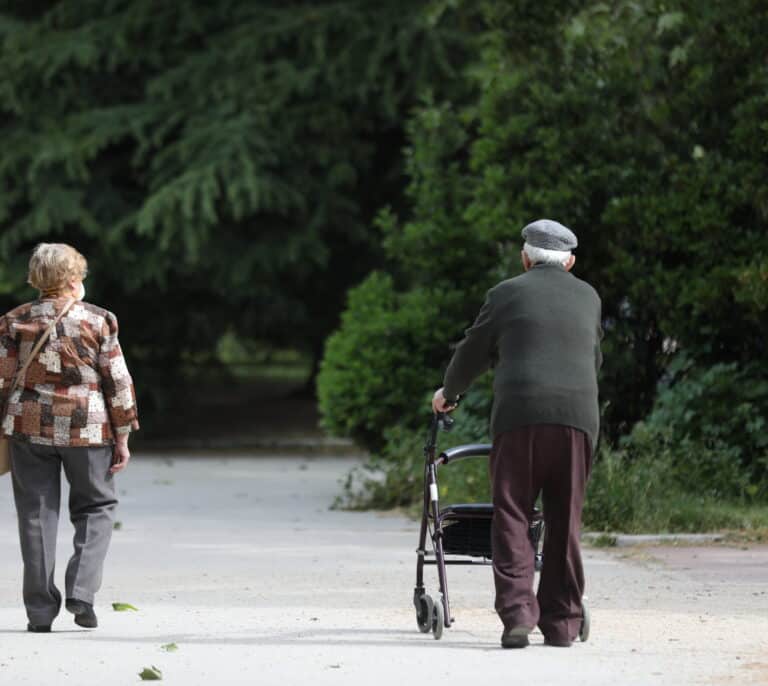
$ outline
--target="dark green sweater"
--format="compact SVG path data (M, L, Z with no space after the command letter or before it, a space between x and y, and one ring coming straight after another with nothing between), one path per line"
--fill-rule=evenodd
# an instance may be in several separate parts
M587 433L594 451L599 429L599 415L597 373L601 365L601 300L593 288L558 265L539 264L520 276L502 282L490 290L475 322L456 349L445 375L444 392L446 398L453 399L465 392L475 378L494 363L494 400L490 432L493 437L519 426L534 424L557 424L575 427Z

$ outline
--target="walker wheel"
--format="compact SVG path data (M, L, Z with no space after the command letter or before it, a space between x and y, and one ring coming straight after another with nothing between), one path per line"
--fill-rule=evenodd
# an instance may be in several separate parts
M431 597L425 593L413 599L416 606L416 615L418 628L423 633L431 632L433 625L434 603Z
M442 600L441 598L434 606L432 625L432 632L435 640L438 640L442 637L444 625L444 610Z
M581 642L585 642L588 640L590 632L590 624L591 622L590 613L586 605L582 601L582 608L583 616L581 626L579 632L579 638Z

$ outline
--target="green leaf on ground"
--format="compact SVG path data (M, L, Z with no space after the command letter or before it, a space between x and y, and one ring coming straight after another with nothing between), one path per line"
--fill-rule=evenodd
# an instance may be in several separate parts
M176 652L178 649L178 645L175 643L169 643L161 646L161 649L166 652Z
M115 523L114 521L113 528L115 530L121 530L123 526L122 522L120 521L116 521Z
M112 604L113 610L117 612L138 611L138 608L130 604L126 603L121 603L117 602Z
M139 673L139 677L143 680L162 680L162 672L157 667L153 666L149 668L145 668Z

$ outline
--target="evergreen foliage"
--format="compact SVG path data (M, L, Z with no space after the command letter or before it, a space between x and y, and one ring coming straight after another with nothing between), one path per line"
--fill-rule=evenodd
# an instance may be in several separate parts
M381 449L385 430L397 424L416 429L424 408L419 400L440 381L441 371L434 361L445 359L450 352L446 332L459 330L473 307L471 292L479 297L483 291L473 286L488 278L483 269L494 264L493 246L483 263L483 254L471 252L476 243L456 212L461 210L464 193L461 163L455 159L467 139L456 113L445 107L426 106L409 124L410 139L425 142L406 150L406 167L411 181L407 193L413 200L413 220L402 228L391 211L382 211L377 222L393 277L374 272L350 293L340 330L329 338L318 381L318 399L328 428L337 433L349 435L370 448Z
M445 96L457 79L471 36L461 31L450 3L293 1L154 2L150 0L43 0L32 3L15 3L0 16L0 130L5 145L0 156L0 284L6 307L29 296L22 274L30 248L38 241L61 239L77 245L91 260L91 298L119 310L132 359L176 366L178 344L192 353L209 354L225 327L247 337L302 346L315 355L337 319L347 287L361 279L378 260L379 248L367 227L382 204L401 204L400 155L405 115L427 88Z
M520 227L546 215L573 226L581 241L575 273L595 285L604 300L605 364L601 380L605 445L597 462L586 517L595 526L688 526L674 513L649 525L653 508L689 488L689 497L765 499L768 464L765 440L768 308L768 77L763 47L768 30L768 7L760 0L652 0L640 4L629 0L387 0L294 0L155 2L148 0L34 0L3 4L0 14L0 298L5 309L30 296L23 277L29 250L41 240L67 240L90 258L89 299L117 310L132 367L164 367L172 375L184 361L210 360L224 330L249 339L303 347L317 359L349 293L339 329L328 339L317 389L325 425L370 447L387 480L367 483L378 504L408 503L418 491L420 451L430 392L437 386L455 342L476 314L486 289L519 271ZM491 388L483 379L463 403L451 444L484 438ZM484 494L483 468L441 484L454 497ZM639 494L657 494L641 507Z
M639 3L617 0L611 2L547 3L548 22L516 12L528 3L484 3L481 51L466 73L472 89L469 97L428 101L413 115L408 146L410 213L384 213L379 223L397 279L388 298L397 299L430 285L452 304L435 318L427 308L419 325L424 340L402 344L415 349L429 340L428 360L420 352L411 362L423 368L401 392L403 404L381 408L381 426L426 424L428 412L424 397L451 357L446 341L455 340L480 308L483 291L505 276L515 276L520 228L542 215L559 219L574 229L580 240L575 273L594 285L603 298L605 366L601 378L605 438L613 446L655 407L659 387L685 356L688 382L660 396L650 425L668 421L672 444L685 440L690 469L702 462L729 464L736 473L727 493L745 493L744 473L756 492L764 475L765 446L754 441L760 430L746 435L733 430L744 417L740 410L726 423L722 416L741 407L754 423L765 409L741 383L730 383L696 429L680 418L702 411L697 388L731 379L766 378L768 215L767 175L768 73L759 46L768 34L768 8L757 0L738 0L725 4L704 0ZM323 398L337 397L349 391L333 373L338 362L330 345L320 380ZM355 335L356 301L352 299L333 346ZM345 429L353 435L371 409L344 406ZM359 377L359 384L380 390L393 371L382 364L373 375ZM393 466L403 461L397 444L388 442L382 452ZM339 430L334 403L321 404L328 426ZM397 346L396 331L379 348ZM368 443L375 449L385 437L382 431ZM717 480L702 479L702 492ZM682 415L668 416L671 405Z

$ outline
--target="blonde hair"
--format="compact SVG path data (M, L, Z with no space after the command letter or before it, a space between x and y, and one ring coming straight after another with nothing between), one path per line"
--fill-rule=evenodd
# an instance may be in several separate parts
M87 271L87 262L84 256L73 247L63 243L41 243L35 248L29 262L28 283L45 295L57 295L65 290L71 280L85 278Z

